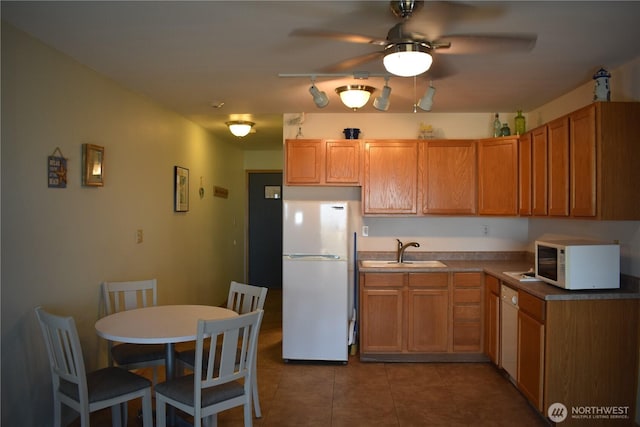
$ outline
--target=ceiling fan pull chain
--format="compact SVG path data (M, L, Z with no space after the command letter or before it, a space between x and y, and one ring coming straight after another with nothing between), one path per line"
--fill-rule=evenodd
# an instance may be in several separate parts
M417 113L417 97L416 80L416 76L413 76L413 84L414 98L413 109L413 113Z

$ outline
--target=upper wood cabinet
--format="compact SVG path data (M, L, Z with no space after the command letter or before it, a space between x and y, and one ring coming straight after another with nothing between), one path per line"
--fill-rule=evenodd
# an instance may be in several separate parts
M417 208L418 152L419 148L417 141L409 140L381 140L365 142L364 159L364 172L362 196L364 214L417 214Z
M538 216L546 216L548 212L547 204L548 188L548 175L547 171L548 163L547 155L548 151L547 126L545 125L537 128L531 131L532 157L532 214Z
M637 184L640 180L640 102L598 102L576 111L569 115L570 137L570 186L571 190L570 213L572 217L590 217L605 220L640 220L640 198L638 194Z
M361 147L361 140L341 140L297 139L295 140L287 140L285 144L285 184L290 185L346 185L355 186L360 185L361 166L362 162Z
M527 132L519 136L518 165L519 201L518 212L519 216L528 216L532 215L532 179L533 175L532 168L532 136L531 132Z
M477 212L476 192L477 184L476 149L476 142L468 140L434 140L421 143L420 164L422 207L422 214L449 214L472 215Z
M547 123L548 153L548 214L551 216L569 216L569 210L569 122L567 117L562 117Z
M518 137L503 137L478 141L478 212L482 215L493 215L516 216L518 207Z

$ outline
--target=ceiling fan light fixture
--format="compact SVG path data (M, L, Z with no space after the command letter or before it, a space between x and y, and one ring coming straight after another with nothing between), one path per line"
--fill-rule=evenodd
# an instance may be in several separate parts
M329 101L328 97L325 92L319 90L315 85L316 84L312 84L312 85L309 89L309 91L313 97L314 102L318 108L323 108L328 105Z
M386 49L388 53L384 56L383 61L384 66L387 71L392 74L403 77L410 77L419 75L427 71L431 66L433 59L429 52L429 48L421 43L398 43L390 46Z
M371 86L355 84L357 85L349 85L341 86L335 89L344 105L351 109L356 110L366 105L371 95L375 90L375 88Z
M230 132L237 137L244 137L250 133L255 123L248 121L237 120L235 121L229 121L224 123L229 127Z
M381 96L375 98L373 102L373 107L380 111L386 111L389 109L390 103L389 99L391 91L391 89L386 83L382 90Z

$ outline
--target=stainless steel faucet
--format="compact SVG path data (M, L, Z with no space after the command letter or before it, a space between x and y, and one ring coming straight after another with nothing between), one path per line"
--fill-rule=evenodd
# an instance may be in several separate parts
M398 243L397 252L397 257L396 261L399 263L402 263L404 259L404 253L408 247L416 247L416 248L420 247L420 244L416 242L410 242L406 244L404 244L398 239L396 239Z

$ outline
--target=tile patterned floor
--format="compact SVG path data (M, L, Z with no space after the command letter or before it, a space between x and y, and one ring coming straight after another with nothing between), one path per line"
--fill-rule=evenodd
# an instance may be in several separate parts
M259 344L258 377L263 418L253 420L256 427L335 427L490 426L546 426L547 424L508 380L503 377L490 363L361 363L356 356L351 356L348 365L335 365L300 363L283 363L281 356L281 292L270 290L265 307L265 314ZM239 427L244 425L241 407L218 414L218 427ZM92 426L110 426L110 411L106 410L92 415ZM142 425L135 417L140 403L131 403L129 426Z

